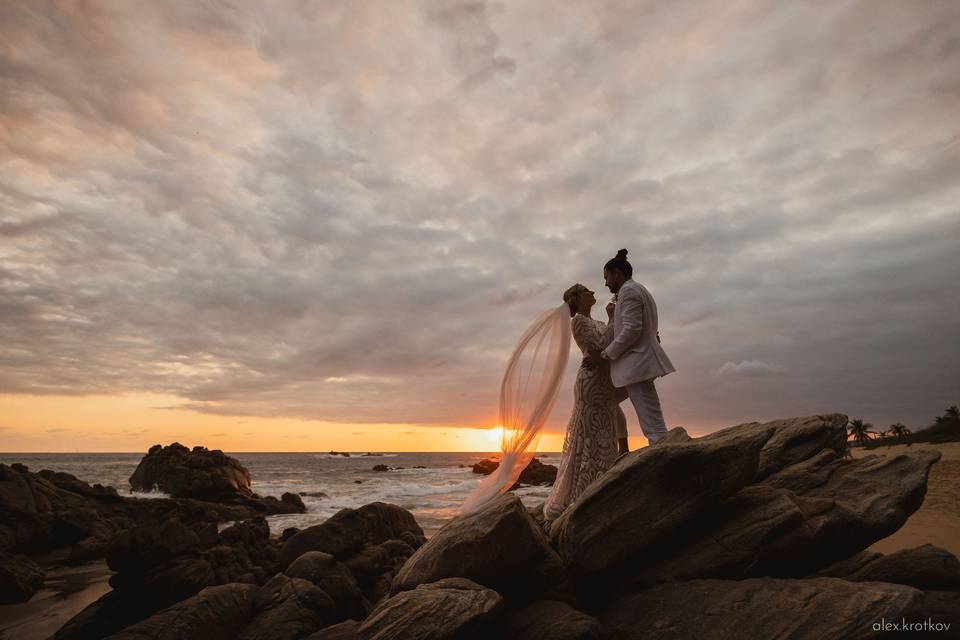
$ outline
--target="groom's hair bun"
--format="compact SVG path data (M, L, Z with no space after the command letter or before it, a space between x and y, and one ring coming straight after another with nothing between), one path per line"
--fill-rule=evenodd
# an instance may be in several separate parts
M627 278L632 278L632 267L626 258L628 253L627 249L620 249L617 253L615 257L608 261L604 266L604 270L611 271L615 270L620 272Z

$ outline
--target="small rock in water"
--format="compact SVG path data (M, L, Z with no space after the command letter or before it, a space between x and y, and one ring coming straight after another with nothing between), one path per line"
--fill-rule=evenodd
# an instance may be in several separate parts
M376 465L371 469L375 472L385 472L390 470L390 469L387 465L381 464L377 464L379 465Z

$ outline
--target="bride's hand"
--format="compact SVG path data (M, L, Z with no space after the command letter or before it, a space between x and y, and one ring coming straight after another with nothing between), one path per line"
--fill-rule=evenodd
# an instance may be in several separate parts
M605 308L609 319L613 318L615 307L615 303L611 302L607 304Z

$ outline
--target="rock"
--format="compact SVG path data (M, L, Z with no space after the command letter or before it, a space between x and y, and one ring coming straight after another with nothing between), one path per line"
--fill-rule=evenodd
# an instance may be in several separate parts
M285 542L294 535L300 531L300 528L296 527L288 527L283 530L281 536L281 540Z
M251 585L230 584L206 588L194 596L160 612L109 637L112 640L235 640L254 615L255 601L259 588Z
M390 593L391 584L396 573L413 554L415 549L402 540L392 539L377 545L369 545L360 551L344 561L345 565L355 577L366 601L372 604L376 604Z
M284 492L281 497L281 502L292 505L300 512L305 512L306 508L300 496L296 494L288 492Z
M117 536L107 552L108 565L117 573L109 579L113 590L73 618L58 635L58 640L105 637L197 594L206 587L232 583L263 584L279 570L278 551L270 539L268 526L264 517L239 522L217 533L215 524L198 525L194 530L175 520L168 520L157 526L148 524L133 528Z
M25 556L21 555L10 555L0 551L0 604L9 604L27 601L44 586L45 572L34 562Z
M309 636L306 640L358 640L361 638L360 631L361 623L356 620L348 620L341 623L328 627Z
M295 640L306 636L330 624L335 616L333 600L324 591L308 581L298 578L291 578L283 574L277 574L257 592L254 604L255 616L239 636L239 640Z
M385 472L390 470L390 469L387 465L383 464L379 464L374 466L372 469L375 472Z
M577 610L565 603L553 600L537 600L521 610L507 612L504 628L506 637L517 640L596 640L600 638L601 628L598 620Z
M935 452L915 452L892 458L844 459L830 448L813 457L790 466L706 509L671 540L647 552L654 559L635 569L629 579L635 585L690 578L801 577L857 553L897 530L921 504L930 467L940 455Z
M688 442L692 439L683 427L674 427L667 432L667 434L660 439L657 444L674 444Z
M93 560L105 557L109 544L107 540L91 536L74 544L70 549L68 559L68 563L72 565L78 565Z
M842 414L830 414L822 416L813 416L780 420L766 423L748 423L727 428L700 438L700 442L733 437L740 435L759 434L774 430L761 450L755 481L759 480L791 465L813 457L825 450L832 450L841 457L847 448L846 416Z
M280 553L281 568L285 569L297 558L308 551L321 551L332 555L342 561L369 545L377 545L392 539L402 540L416 550L425 540L422 530L409 511L391 504L375 502L356 509L343 509L323 523L302 530L284 543Z
M537 485L552 484L555 480L557 472L557 467L544 464L534 456L518 477L517 483L511 489L515 488L519 485ZM499 467L500 462L495 459L492 458L479 461L472 466L473 473L488 475L494 471Z
M385 640L458 640L472 638L501 637L497 634L502 616L503 600L497 593L463 578L449 578L434 583L422 585L394 596L378 605L362 623L349 622L326 629L310 636L308 640L345 640L349 638Z
M134 527L117 536L109 547L107 555L107 564L116 573L142 573L148 569L171 559L191 553L200 548L199 536L178 520L170 519L163 522L158 528L150 524Z
M849 581L860 582L884 582L908 585L924 590L939 590L960 591L960 562L950 551L927 544L914 548L901 550L887 555L877 553L856 555L860 562L847 561L828 567L818 575L839 577Z
M960 591L929 591L922 594L921 599L903 616L906 620L914 623L926 621L930 621L936 625L928 634L924 635L917 633L909 637L956 638L960 627Z
M195 447L192 451L176 442L166 447L155 445L141 461L130 478L130 484L133 490L142 491L161 490L175 497L216 500L236 494L252 495L250 474L240 462L218 450L208 450L203 447Z
M511 494L504 494L494 499L475 513L452 520L432 536L403 566L393 580L392 593L414 589L419 585L453 577L464 577L502 593L508 600L524 601L549 592L570 597L569 582L561 562L540 529L526 511L519 498Z
M366 613L363 595L353 574L348 568L336 560L332 555L317 551L312 551L301 555L286 568L285 574L291 577L308 580L329 595L334 602L336 615L334 619L338 622L347 618L361 619Z
M844 578L858 570L870 562L884 555L879 552L865 550L836 563L835 563L808 576L809 577L831 577Z
M797 640L850 640L876 637L872 625L883 618L898 621L922 600L923 593L910 587L883 583L854 583L832 578L793 580L763 578L738 581L698 580L662 584L640 592L624 595L613 600L599 616L606 637L628 640L655 637L661 640L693 638L708 640L745 637L758 638L791 638Z
M641 561L650 549L671 539L682 529L718 502L735 494L756 477L761 449L775 430L771 428L744 430L724 437L648 447L626 454L603 476L596 481L552 525L551 534L567 567L580 576L598 575L615 570L628 570L631 565Z
M488 475L494 471L499 467L499 461L492 459L484 459L474 464L472 467L473 472L479 474Z
M518 478L517 483L525 485L552 485L555 481L558 470L556 466L543 464L539 459L533 458L524 469Z
M323 498L327 498L330 496L326 492L320 491L315 491L313 492L299 492L300 496L308 497Z
M930 466L939 456L934 452L917 452L889 459L867 458L854 461L843 459L845 416L832 415L739 425L699 439L647 448L624 457L551 526L562 555L578 575L599 577L601 571L615 572L635 587L675 579L707 578L800 577L854 554L895 531L921 503Z

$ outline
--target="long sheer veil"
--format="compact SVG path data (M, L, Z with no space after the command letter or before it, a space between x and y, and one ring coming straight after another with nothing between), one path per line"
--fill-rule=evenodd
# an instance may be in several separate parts
M502 432L501 446L502 458L498 469L483 480L467 499L460 511L461 516L477 511L483 504L511 487L534 455L541 430L550 414L562 382L570 350L570 315L568 306L564 304L540 314L523 333L508 362L501 385L499 415Z

